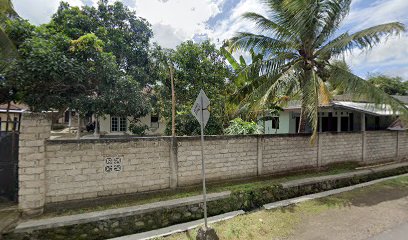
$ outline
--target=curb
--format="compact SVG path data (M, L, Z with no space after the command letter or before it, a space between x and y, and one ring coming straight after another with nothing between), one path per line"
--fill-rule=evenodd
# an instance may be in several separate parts
M396 179L396 178L408 176L408 172L407 174L404 174L375 180L359 184L341 188L336 189L318 193L312 194L307 195L295 198L284 200L267 204L263 205L263 208L268 210L277 208L281 207L285 207L290 205L299 203L304 202L310 200L322 198L333 195L353 190L359 188L365 187L382 182L389 180Z
M115 238L109 240L144 240L156 238L170 235L181 232L184 232L197 227L203 224L203 219L194 221L180 224L179 224L168 227L150 231L131 235ZM240 211L236 211L210 217L208 219L208 223L214 223L227 220L233 218L237 216L246 213L242 210L238 210Z

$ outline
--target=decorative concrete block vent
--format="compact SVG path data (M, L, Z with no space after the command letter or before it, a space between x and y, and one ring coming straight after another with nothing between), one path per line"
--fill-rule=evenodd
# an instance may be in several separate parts
M123 169L123 157L125 156L121 155L123 156L104 156L104 160L105 164L104 170L106 173L117 172L121 172Z

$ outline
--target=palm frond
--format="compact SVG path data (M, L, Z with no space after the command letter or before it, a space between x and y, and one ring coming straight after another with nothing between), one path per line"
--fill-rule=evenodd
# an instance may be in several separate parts
M245 51L249 51L250 49L254 49L254 51L259 52L271 51L278 52L282 50L294 50L293 45L287 42L267 36L244 32L238 32L234 37L230 39L230 44L229 46L231 51L241 50Z
M317 136L318 124L319 101L319 94L321 85L317 75L315 71L312 70L311 74L311 78L307 83L304 89L302 89L302 94L304 95L303 100L305 104L306 115L308 116L308 120L311 125L312 129L312 133L311 142L313 145Z
M221 47L220 50L221 54L226 58L229 63L230 63L234 70L238 70L240 69L240 65L235 59L230 52L225 49L225 47Z
M9 37L0 26L0 55L2 58L2 62L7 62L11 59L15 58L17 55L17 50L15 46Z
M335 39L326 44L326 45L316 52L316 55L328 59L334 55L338 55L346 51L350 51L355 48L363 49L370 48L380 43L383 39L393 35L397 35L405 31L405 27L404 24L397 22L392 23L384 24L368 28L350 35L347 33L342 34Z
M337 66L330 65L330 70L332 74L328 81L336 88L342 89L344 94L347 94L351 96L355 99L369 101L375 103L379 107L385 110L389 110L388 107L390 107L394 114L404 116L406 119L408 116L408 108L405 104L391 96L386 93L369 82L355 75L348 71Z
M0 0L0 16L1 14L0 20L2 21L1 24L4 24L4 20L10 18L15 18L19 17L18 13L15 10L11 0Z
M322 43L326 41L329 36L333 35L337 31L342 20L346 17L350 10L351 0L330 0L332 1L327 1L325 7L324 12L322 18L323 26L321 31L314 44L315 47L320 47Z
M290 30L283 27L269 19L259 14L252 12L247 12L242 15L243 18L252 22L253 22L260 32L263 32L269 35L274 35L277 39L286 40L296 40L296 35L291 33Z
M250 109L259 108L263 108L269 101L272 97L275 99L282 95L288 94L288 89L293 90L297 84L299 77L297 69L299 62L294 61L287 64L285 68L279 68L275 75L266 76L258 82L254 82L244 87L241 91L245 90L246 91L245 97L241 101L240 106L249 106ZM281 69L286 69L282 71L278 71Z

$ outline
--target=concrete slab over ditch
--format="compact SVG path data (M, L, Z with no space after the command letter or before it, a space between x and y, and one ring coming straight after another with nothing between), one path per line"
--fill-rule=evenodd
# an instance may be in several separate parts
M87 223L108 219L119 218L153 211L157 209L167 208L171 208L193 204L201 203L203 198L201 195L190 197L159 202L141 205L129 207L86 213L45 219L33 220L21 223L15 228L15 233L24 232L66 226ZM228 198L232 192L226 191L228 192L213 193L207 195L207 201L213 201Z
M203 219L194 221L180 224L179 224L164 228L156 230L126 236L115 238L109 240L144 240L156 238L166 236L173 234L190 230L199 226L203 224ZM242 210L227 213L215 216L208 218L208 223L210 224L230 219L237 216L246 213Z

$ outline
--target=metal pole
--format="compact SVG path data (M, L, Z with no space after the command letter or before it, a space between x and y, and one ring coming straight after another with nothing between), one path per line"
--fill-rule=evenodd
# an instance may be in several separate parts
M203 103L203 97L201 97L201 148L202 166L202 171L203 189L203 195L204 211L204 215L205 229L208 229L207 220L207 214L206 195L206 189L205 178L206 178L205 174L205 170L204 151L204 128Z

